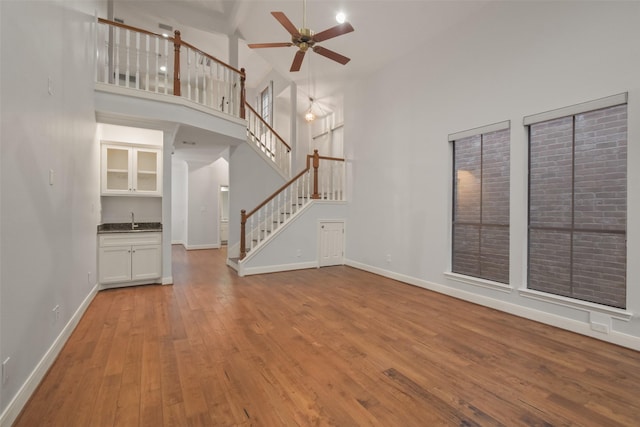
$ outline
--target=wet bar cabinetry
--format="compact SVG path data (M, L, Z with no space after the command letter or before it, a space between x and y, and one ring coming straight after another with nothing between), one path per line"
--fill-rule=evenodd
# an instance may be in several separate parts
M162 197L162 150L158 148L128 144L109 143L103 141L101 153L101 195L106 196L112 195L119 196L127 195L136 196L149 196Z
M154 283L160 282L162 271L162 263L161 232L126 232L122 233L98 234L99 246L99 278L100 284L107 287Z

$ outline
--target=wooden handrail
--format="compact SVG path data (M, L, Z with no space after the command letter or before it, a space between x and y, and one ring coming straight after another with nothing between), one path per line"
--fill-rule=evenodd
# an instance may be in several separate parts
M251 216L261 208L276 197L280 193L299 178L303 175L310 170L310 166L308 164L307 167L289 181L282 186L261 203L246 215L247 218Z
M261 123L269 129L287 148L291 152L291 148L279 134L262 118L260 114L253 109L249 103L245 102L245 106L261 121Z
M181 44L186 46L206 57L231 70L241 75L245 75L245 73L244 69L237 69L231 65L227 64L213 56L204 52L190 43L181 40Z
M325 160L340 161L344 162L346 160L343 158L339 158L323 156L318 156L319 159ZM309 157L313 157L313 155L306 155ZM318 150L314 150L314 152L316 151Z
M170 41L175 42L175 38L171 36L166 36L139 28L113 21L102 18L98 18L98 22L101 23L119 27L125 29L149 35L167 39ZM201 54L223 66L241 75L246 75L244 68L239 70L232 66L203 51L191 44L183 40L180 40L180 45L184 45L192 49L197 50Z
M169 36L166 37L161 34L155 33L142 29L124 24L117 22L101 18L98 18L98 22L101 23L119 27L125 29L138 32L145 34L162 38L166 38L171 41L175 40L173 37Z
M261 208L276 197L277 195L290 185L304 174L310 170L313 165L314 168L317 175L317 169L320 165L315 162L311 163L313 159L317 159L339 161L346 161L342 158L338 158L322 156L318 155L318 151L316 148L313 155L306 155L306 168L282 186L261 203L256 207L248 213L246 215L247 218L251 216ZM316 186L317 188L317 181Z

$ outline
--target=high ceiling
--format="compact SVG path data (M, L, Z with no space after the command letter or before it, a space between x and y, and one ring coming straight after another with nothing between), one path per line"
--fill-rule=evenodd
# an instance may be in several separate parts
M354 32L322 42L323 46L351 58L351 62L344 66L308 51L300 72L289 73L296 47L250 50L245 43L280 42L290 41L289 33L271 16L270 11L283 11L296 26L301 27L303 19L303 0L114 0L115 17L123 18L128 24L155 31L160 22L181 30L184 39L223 60L228 60L228 35L236 34L240 41L238 66L247 69L248 87L254 87L273 69L286 78L297 83L300 94L322 98L338 93L350 80L359 78L410 52L420 55L428 55L429 44L474 16L489 3L483 0L471 1L449 0L434 1L426 0L307 0L307 27L317 32L336 25L335 16L338 11L343 11L354 28Z

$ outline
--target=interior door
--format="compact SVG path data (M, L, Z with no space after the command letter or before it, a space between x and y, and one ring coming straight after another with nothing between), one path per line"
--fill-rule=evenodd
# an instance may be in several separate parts
M319 267L338 265L344 265L344 221L322 221L319 225Z

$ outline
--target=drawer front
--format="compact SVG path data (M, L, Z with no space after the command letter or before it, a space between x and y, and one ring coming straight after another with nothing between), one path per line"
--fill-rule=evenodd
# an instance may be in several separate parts
M135 232L133 233L119 233L99 235L99 247L121 246L132 245L157 245L161 244L162 236L161 232L153 232L149 233L141 232Z

